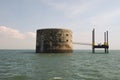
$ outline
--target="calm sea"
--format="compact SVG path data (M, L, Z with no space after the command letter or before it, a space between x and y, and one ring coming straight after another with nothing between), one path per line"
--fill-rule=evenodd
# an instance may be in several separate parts
M118 50L111 50L109 54L104 54L103 51L99 51L95 54L92 54L90 50L77 50L72 53L67 54L53 54L55 53L49 54L38 54L33 50L0 50L0 80L120 80L120 51Z

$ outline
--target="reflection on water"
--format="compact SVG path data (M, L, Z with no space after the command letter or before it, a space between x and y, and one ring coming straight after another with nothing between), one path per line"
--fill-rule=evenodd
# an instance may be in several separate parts
M5 50L1 50L0 53L0 80L51 80L55 79L70 80L119 80L120 78L120 60L119 55L120 57L120 51L112 51L108 54L93 54L89 51L85 50L78 51L74 51L74 53L67 54L37 54L33 52L35 51L29 50L10 50L12 51Z

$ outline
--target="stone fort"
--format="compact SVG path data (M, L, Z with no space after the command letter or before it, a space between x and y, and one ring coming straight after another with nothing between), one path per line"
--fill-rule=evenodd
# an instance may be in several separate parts
M49 29L41 29L37 30L36 43L36 53L71 53L73 51L72 48L73 47L72 44L72 31L67 29L61 29L51 28Z

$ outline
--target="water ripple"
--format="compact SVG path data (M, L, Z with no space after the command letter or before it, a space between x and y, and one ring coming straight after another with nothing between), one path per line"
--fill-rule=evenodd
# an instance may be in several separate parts
M23 51L9 51L5 50L7 51L0 51L0 80L47 80L56 79L60 77L63 80L119 80L120 78L120 60L119 55L120 57L120 51L112 51L108 54L93 54L86 51L76 52L75 52L71 54L42 54L28 53L31 51L27 50L24 53L24 49Z

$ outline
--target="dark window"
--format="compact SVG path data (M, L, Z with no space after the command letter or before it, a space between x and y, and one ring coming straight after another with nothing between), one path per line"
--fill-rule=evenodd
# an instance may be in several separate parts
M58 34L58 36L61 36L63 34Z
M68 42L68 40L65 41Z
M69 34L66 34L66 36L69 36Z

